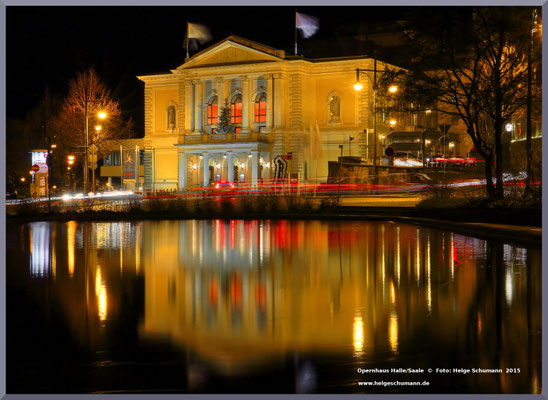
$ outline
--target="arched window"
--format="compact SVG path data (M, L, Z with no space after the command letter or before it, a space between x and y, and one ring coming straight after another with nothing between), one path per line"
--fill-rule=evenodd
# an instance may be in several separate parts
M242 96L238 94L232 98L231 105L231 123L234 124L241 124L242 122Z
M207 124L210 125L216 125L218 121L218 102L217 97L214 97L210 99L210 100L207 107Z
M255 101L255 106L254 121L257 123L266 122L266 95L263 93L258 96L257 97Z

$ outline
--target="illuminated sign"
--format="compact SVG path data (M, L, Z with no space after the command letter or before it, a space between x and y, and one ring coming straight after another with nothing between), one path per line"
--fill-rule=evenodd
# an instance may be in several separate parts
M46 162L47 158L47 152L45 151L34 151L30 154L32 154L32 161L31 165L38 165L39 167L38 173L47 173L48 171L48 167Z

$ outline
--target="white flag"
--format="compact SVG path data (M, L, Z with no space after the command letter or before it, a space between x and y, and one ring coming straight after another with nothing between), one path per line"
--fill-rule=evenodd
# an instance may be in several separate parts
M304 37L308 38L312 36L316 33L319 28L319 19L315 17L303 14L296 12L296 28L301 30Z
M187 39L196 39L202 44L210 40L211 40L211 35L209 29L205 25L190 23L188 23L188 28Z

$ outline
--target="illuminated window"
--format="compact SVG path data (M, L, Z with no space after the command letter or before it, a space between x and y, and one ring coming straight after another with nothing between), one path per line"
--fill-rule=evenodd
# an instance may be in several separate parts
M255 117L254 121L258 123L262 122L266 122L266 96L265 94L261 94L256 98L255 105Z
M234 124L241 124L242 120L242 99L241 95L237 95L235 96L234 96L231 102L231 123Z
M209 102L207 108L207 124L209 125L213 125L217 124L218 120L218 104L217 97L213 97Z

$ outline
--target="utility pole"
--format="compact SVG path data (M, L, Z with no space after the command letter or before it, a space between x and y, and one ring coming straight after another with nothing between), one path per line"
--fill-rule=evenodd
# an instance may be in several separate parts
M354 141L354 137L350 136L349 137L349 156L351 156L351 143L353 139Z
M377 103L376 105L377 97L377 62L376 55L374 55L374 63L373 94L373 106L374 128L374 151L373 158L374 156L373 162L374 184L378 184L378 179L377 156Z
M89 126L88 106L87 91L85 91L85 101L84 99L85 105L85 142L84 155L83 160L84 158L83 166L84 170L83 177L84 180L83 185L83 190L84 194L87 194L88 182L88 172L89 174L88 167L89 163L88 162L88 147L89 129L88 124Z
M343 147L342 143L339 147L341 151L341 155L339 161L339 177L338 182L337 201L337 206L339 206L340 198L340 190L342 175L342 169L343 151Z
M530 27L530 39L528 43L527 66L527 92L526 103L527 101L526 110L526 170L527 174L526 179L526 192L531 192L532 172L532 104L532 70L533 54L534 34L536 30L537 17L536 19L537 10L533 10L533 12Z

